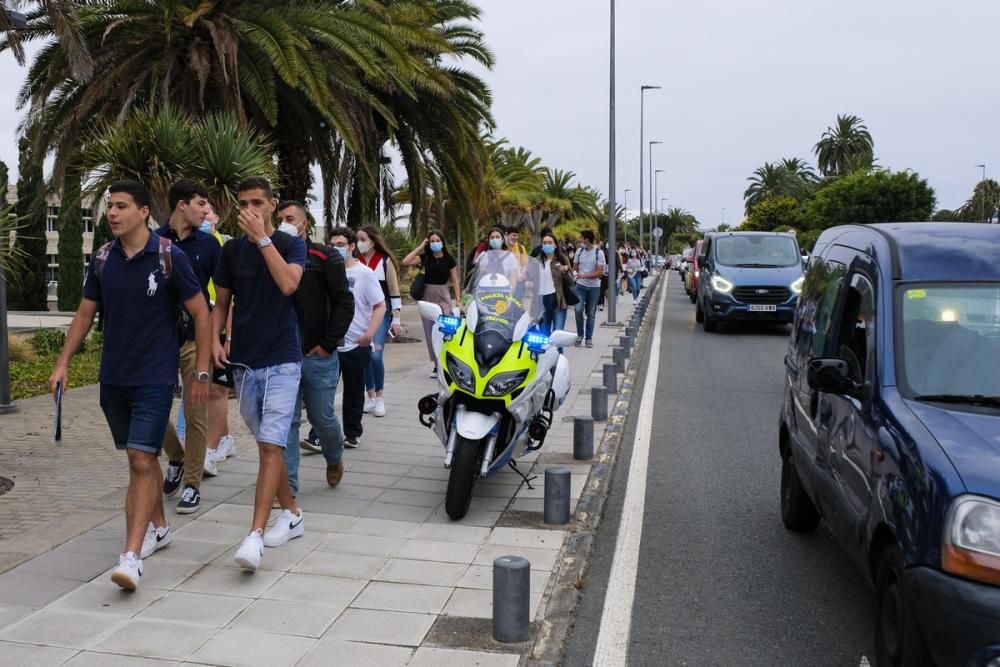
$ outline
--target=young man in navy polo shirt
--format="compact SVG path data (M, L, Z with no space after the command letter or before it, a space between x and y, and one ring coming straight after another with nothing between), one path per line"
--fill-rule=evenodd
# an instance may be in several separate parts
M190 261L207 303L212 304L208 288L223 249L214 235L199 230L209 210L208 193L205 187L189 180L175 182L168 190L167 202L173 213L166 224L156 232L182 250ZM175 511L181 514L195 513L200 507L200 486L202 481L206 452L208 429L208 404L193 404L185 399L183 408L186 425L183 448L172 423L168 425L164 442L164 450L169 459L163 491L166 496L173 496L183 484L183 489ZM183 388L187 393L196 382L194 378L196 345L193 321L188 317L184 317L185 340L180 351L180 367ZM153 526L156 534L148 543L146 556L168 542L169 526Z
M49 383L55 393L58 384L67 390L69 362L91 328L99 303L103 305L104 343L100 374L100 402L117 448L127 450L131 478L126 499L126 549L111 577L114 582L128 590L136 590L143 571L140 555L149 524L166 525L161 491L162 477L158 459L169 417L179 362L178 317L181 303L194 322L196 342L195 381L187 399L194 404L205 403L209 386L211 321L208 307L190 262L181 250L152 233L148 226L151 197L146 187L135 181L120 181L110 185L107 216L115 241L95 253L88 267L83 296Z
M213 311L213 332L217 337L224 327L234 298L231 336L225 348L216 339L213 353L217 367L227 360L236 366L235 377L241 414L258 444L260 459L251 531L235 553L235 561L244 569L257 570L265 547L279 546L304 533L304 520L290 489L283 451L288 437L300 383L302 355L293 298L303 275L307 247L302 239L274 229L272 218L277 205L268 180L261 178L248 178L238 185L239 225L245 236L227 241L214 279L217 293L216 307ZM264 532L276 494L283 511L273 526Z

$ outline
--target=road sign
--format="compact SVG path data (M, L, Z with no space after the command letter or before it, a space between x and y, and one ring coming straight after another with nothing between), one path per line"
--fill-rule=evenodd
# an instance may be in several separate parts
M659 227L655 227L651 232L654 237L658 239L662 237L663 233L663 229Z

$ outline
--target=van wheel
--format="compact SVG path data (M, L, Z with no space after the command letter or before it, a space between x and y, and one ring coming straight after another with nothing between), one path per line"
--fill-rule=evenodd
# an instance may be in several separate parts
M881 667L930 667L933 663L921 635L918 623L906 589L904 567L898 550L893 544L884 549L879 560L876 575L877 605L875 617L875 637L877 664Z
M718 331L718 321L710 318L708 314L703 312L703 318L702 322L704 331L710 333Z
M479 473L478 467L480 450L480 442L457 436L456 445L447 487L445 508L448 515L452 520L461 520L467 513L471 503L473 489Z
M696 323L703 323L704 319L704 312L701 307L700 303L696 302L696 308L695 317Z
M794 462L793 457L790 452L783 458L781 476L781 513L783 524L787 529L797 532L811 532L816 528L820 520L820 516L813 503L802 486Z

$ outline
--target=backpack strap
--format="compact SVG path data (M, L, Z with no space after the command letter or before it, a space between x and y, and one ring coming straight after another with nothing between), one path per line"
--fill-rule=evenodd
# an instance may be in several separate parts
M317 258L322 262L328 261L329 256L316 248L309 248L307 253Z

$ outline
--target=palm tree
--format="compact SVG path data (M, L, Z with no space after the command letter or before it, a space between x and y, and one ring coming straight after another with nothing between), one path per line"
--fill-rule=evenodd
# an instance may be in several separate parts
M853 115L838 115L835 126L828 128L814 148L820 173L827 178L845 175L861 169L870 169L874 163L873 139L862 119Z
M747 179L750 184L744 192L745 206L747 214L755 204L769 197L782 195L797 196L801 191L801 183L795 173L788 170L784 165L777 163L766 163L754 171L752 176Z
M1000 183L992 179L978 182L970 198L955 212L955 218L964 221L987 222L992 219L1000 205Z
M805 184L817 183L818 179L811 165L801 158L783 158L779 165L792 174L793 174Z
M13 53L18 64L25 65L23 40L31 38L29 31L16 30L8 12L23 9L27 11L33 9L36 15L44 16L54 35L62 43L70 71L75 78L82 80L92 76L94 64L83 38L73 5L69 0L40 0L32 2L18 0L0 1L0 33L4 33L7 46Z

